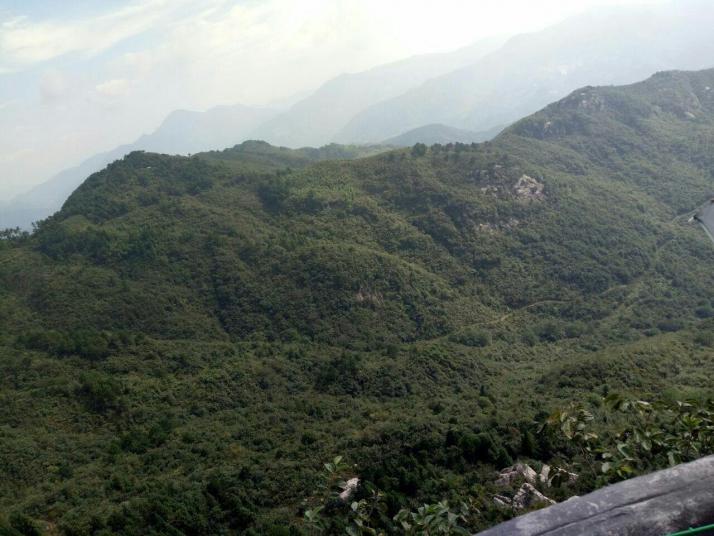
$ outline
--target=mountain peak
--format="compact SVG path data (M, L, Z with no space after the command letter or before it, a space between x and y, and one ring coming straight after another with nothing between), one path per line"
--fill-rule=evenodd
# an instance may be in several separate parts
M695 72L673 71L659 72L643 82L621 87L607 86L589 86L576 90L564 98L548 106L541 111L514 124L509 130L513 133L543 139L560 138L579 134L592 133L596 123L602 121L614 121L633 129L643 128L645 120L654 115L663 118L669 115L685 121L696 121L714 112L714 69Z

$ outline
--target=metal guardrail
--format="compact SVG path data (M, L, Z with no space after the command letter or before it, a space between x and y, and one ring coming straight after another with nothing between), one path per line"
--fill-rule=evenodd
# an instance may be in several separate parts
M710 534L714 535L714 524L704 526L695 528L690 528L684 531L669 534L668 536L685 536L697 534Z

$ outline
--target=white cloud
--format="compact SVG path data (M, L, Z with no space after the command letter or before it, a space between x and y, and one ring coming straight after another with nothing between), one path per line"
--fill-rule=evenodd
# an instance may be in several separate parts
M401 58L410 52L372 20L368 7L354 0L263 0L238 4L231 2L215 2L211 9L171 24L159 45L153 49L126 54L116 62L117 76L145 78L178 77L194 107L205 107L221 102L262 103L316 86L328 78L344 72L361 70L382 62Z
M112 79L95 86L95 90L99 95L110 98L115 98L125 96L128 92L130 85L129 81L125 79Z
M151 29L157 23L181 12L180 8L192 3L187 0L146 0L135 2L114 12L85 19L66 21L33 21L26 17L15 17L0 24L0 70L5 71L21 70L38 63L53 59L72 52L77 52L91 56L103 51L131 37Z

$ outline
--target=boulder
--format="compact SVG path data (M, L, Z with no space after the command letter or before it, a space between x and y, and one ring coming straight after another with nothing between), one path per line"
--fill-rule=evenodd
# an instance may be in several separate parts
M355 477L348 480L344 483L342 487L343 491L339 494L339 498L344 502L348 502L358 487L360 482L360 478Z
M509 498L505 496L499 495L495 495L493 499L495 504L500 507L503 508L511 509L512 507L512 500Z
M532 485L528 483L524 483L514 497L512 501L512 505L514 509L519 510L527 509L532 507L547 506L557 504L553 500L547 497L540 492Z
M495 495L493 499L495 504L500 507L515 510L521 510L533 507L539 507L553 505L555 502L541 493L532 485L528 483L524 483L516 493L512 499L502 495Z
M570 472L565 469L559 467L551 472L549 467L549 478L547 479L547 483L548 487L566 485L571 486L576 483L579 477L577 474Z
M542 484L546 485L550 485L549 479L550 471L551 469L549 465L544 464L541 469L539 476L539 482Z
M526 482L533 485L536 483L537 473L529 466L525 464L516 464L501 471L498 478L495 483L500 486L510 486L520 479L522 479Z

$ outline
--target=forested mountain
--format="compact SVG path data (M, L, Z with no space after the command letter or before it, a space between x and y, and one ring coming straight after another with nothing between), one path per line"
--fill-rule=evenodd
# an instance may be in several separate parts
M674 69L700 69L712 67L714 44L710 37L710 29L714 23L714 4L697 0L685 0L657 5L627 6L589 12L536 33L516 36L495 52L464 68L431 80L405 94L375 105L354 117L333 141L358 142L380 140L426 124L441 123L468 130L482 131L508 124L585 85L627 84L640 80L659 70Z
M235 105L218 107L203 113L176 111L153 133L109 152L93 156L79 166L63 171L0 209L0 227L30 227L31 222L41 219L57 210L84 178L135 149L171 154L185 154L228 147L248 139L259 139L293 148L330 144L374 144L387 139L395 145L418 143L441 143L483 141L505 126L584 85L624 84L640 80L659 70L711 68L714 44L709 31L714 24L714 5L704 0L684 0L655 6L617 7L592 11L536 33L516 36L504 43L504 38L488 38L461 49L446 53L418 56L356 73L340 75L281 111Z
M355 115L373 104L397 96L429 79L457 69L476 61L502 44L503 38L494 37L482 40L470 46L448 53L423 55L376 67L360 73L344 74L327 82L317 90L290 104L287 110L248 107L242 105L218 106L201 113L181 110L171 113L155 132L143 136L134 142L91 157L79 165L61 172L44 183L17 197L0 211L0 228L19 226L28 230L32 222L45 218L60 208L62 204L86 177L132 151L143 150L169 154L187 154L232 146L248 139L262 139L277 145L293 147L319 146L331 143L337 132Z
M144 150L170 154L185 154L232 146L245 140L256 127L274 116L277 112L272 110L235 105L231 106L218 106L204 112L175 111L152 133L141 137L132 144L123 145L110 151L92 156L77 166L63 171L24 194L18 196L0 212L0 228L17 227L29 229L31 223L45 218L58 210L73 191L90 175L100 170L110 163L133 151Z
M421 145L348 161L359 149L334 146L315 153L277 149L255 141L226 151L183 157L134 152L84 181L55 216L43 222L34 234L0 240L0 436L2 446L0 511L7 512L7 531L35 525L52 534L300 534L302 510L319 487L322 463L342 453L356 475L384 491L385 525L402 506L473 496L481 513L474 530L513 515L493 505L494 472L517 458L559 463L573 453L537 430L534 420L570 401L593 400L615 390L635 396L711 397L714 251L706 235L680 218L711 195L714 178L714 71L661 73L635 86L580 89L482 144ZM568 493L584 493L610 477L581 478Z

